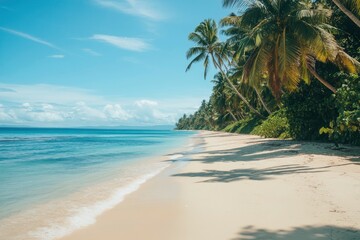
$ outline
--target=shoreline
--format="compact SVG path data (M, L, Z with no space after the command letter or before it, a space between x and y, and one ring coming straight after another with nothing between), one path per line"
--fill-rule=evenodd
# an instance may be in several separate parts
M0 239L31 239L36 240L43 239L50 240L65 237L80 229L90 226L96 222L97 218L110 209L121 203L127 195L134 193L145 183L170 166L169 160L175 161L176 159L184 157L178 153L187 152L192 146L189 139L181 139L181 145L168 147L160 149L153 155L134 159L111 170L112 172L116 172L121 177L114 176L87 186L76 192L71 193L67 195L51 199L44 203L37 204L30 208L0 220Z
M73 233L61 240L124 239L130 240L141 239L153 240L220 239L330 239L360 239L360 233L360 173L359 163L360 149L356 147L342 151L331 150L330 144L322 143L296 142L284 140L266 139L250 135L237 135L218 132L201 132L193 137L193 141L198 141L202 151L192 153L190 159L179 167L176 162L156 176L142 185L138 190L126 196L123 202L99 216L96 223Z

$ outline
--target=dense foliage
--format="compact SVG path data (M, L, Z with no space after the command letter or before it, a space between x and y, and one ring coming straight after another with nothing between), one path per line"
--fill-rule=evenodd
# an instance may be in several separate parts
M325 133L329 135L331 139L336 142L349 143L360 145L360 77L352 75L350 76L346 75L346 77L342 85L338 90L337 94L335 98L335 102L337 109L336 118L330 122L328 127L324 127L320 129L320 133Z
M196 45L188 50L187 57L191 60L187 70L200 60L205 68L204 77L206 78L210 63L220 72L213 77L213 93L208 101L203 101L199 109L193 114L180 118L176 126L177 129L190 129L221 130L229 132L257 134L266 137L275 137L308 140L331 140L337 143L348 143L360 145L360 78L357 74L360 70L360 28L356 26L357 20L348 16L357 16L360 11L359 6L348 0L341 9L331 0L312 1L308 0L252 0L248 1L234 0L224 0L224 6L239 8L239 14L233 13L220 20L220 31L214 20L208 19L199 24L189 36L189 40ZM226 37L226 42L220 42L218 35L219 31Z
M278 111L269 116L266 120L262 122L262 124L254 128L251 132L253 134L259 135L268 138L279 138L283 139L290 138L290 128L288 120L283 109L282 109Z

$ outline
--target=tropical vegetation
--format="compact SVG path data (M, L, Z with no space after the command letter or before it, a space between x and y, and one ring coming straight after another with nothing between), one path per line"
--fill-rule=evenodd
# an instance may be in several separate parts
M348 143L360 145L360 62L360 27L359 23L360 9L360 0L223 0L223 7L230 7L236 11L221 19L218 23L211 19L205 19L190 33L188 38L195 45L188 50L186 55L190 62L186 70L190 70L194 64L201 62L204 68L204 78L207 78L210 66L219 72L211 79L214 84L212 94L209 99L202 102L200 107L195 113L181 117L176 125L176 129L197 129L214 130L261 135L265 137L288 138L307 140L330 140L336 143ZM220 41L219 34L223 36L226 41Z

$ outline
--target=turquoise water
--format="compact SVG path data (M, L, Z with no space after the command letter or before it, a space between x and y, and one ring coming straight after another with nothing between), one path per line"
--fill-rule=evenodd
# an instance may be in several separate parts
M52 129L30 128L0 128L0 220L9 218L15 215L20 215L33 207L48 203L52 200L68 196L95 184L113 181L111 186L122 183L129 182L156 170L155 165L150 168L144 161L145 158L165 154L171 149L184 146L193 132L164 131L156 130L111 130L81 129Z

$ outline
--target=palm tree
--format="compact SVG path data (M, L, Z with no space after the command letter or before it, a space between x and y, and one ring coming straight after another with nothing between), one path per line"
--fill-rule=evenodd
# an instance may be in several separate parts
M233 49L233 59L229 62L233 68L234 74L231 76L236 78L239 77L241 78L243 70L244 60L240 51L241 47L239 44L241 38L245 33L240 24L240 18L236 15L232 13L228 16L224 18L219 22L222 27L229 27L221 32L230 38L226 39L229 46L229 48ZM257 86L253 86L253 88L256 93L257 97L264 108L268 114L272 113L271 111L265 102L261 94L261 89Z
M258 86L266 80L275 97L278 99L282 92L282 87L291 90L295 90L301 80L308 82L310 81L309 72L325 86L336 94L336 89L317 74L315 66L316 61L325 62L330 61L351 72L356 73L359 66L358 62L346 54L343 50L337 43L331 32L334 28L326 23L331 14L330 11L322 7L316 7L311 0L247 0L247 7L240 16L237 16L237 27L241 30L241 34L237 42L238 47L237 52L247 57L242 77L244 81L249 83L254 86ZM244 7L244 1L238 0L224 0L224 6L239 6Z
M348 17L359 27L360 27L360 21L358 17L360 16L360 1L358 0L328 0L331 1ZM229 5L243 7L247 5L251 4L252 0L232 0L226 1L224 0L224 6L231 6Z
M345 5L340 1L338 0L332 0L333 3L346 15L359 27L360 27L360 22L359 18L356 17L354 13L352 12L357 12L355 13L358 15L360 15L360 1L358 0L345 0ZM348 10L348 8L344 5L352 6L353 11Z
M217 113L218 114L218 118L225 119L230 115L234 122L238 121L238 118L235 113L234 110L238 110L240 109L238 96L234 94L234 92L229 85L227 81L223 78L221 73L217 73L212 81L214 83L213 92L211 99L212 105L214 109ZM222 123L219 124L222 125Z
M224 61L227 61L227 49L224 45L220 43L218 36L218 29L216 24L214 20L208 19L200 23L195 29L195 31L189 34L189 40L195 42L196 46L189 49L187 53L187 60L195 56L191 61L186 70L187 71L191 68L192 64L203 60L204 70L204 78L206 79L210 61L212 61L215 68L219 70L223 76L228 82L232 88L244 103L248 106L251 111L260 116L262 116L247 100L238 90L228 77L223 68L225 65Z

